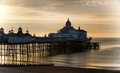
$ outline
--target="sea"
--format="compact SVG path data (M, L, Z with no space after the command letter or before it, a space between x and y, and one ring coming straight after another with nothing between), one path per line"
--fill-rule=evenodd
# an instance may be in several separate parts
M116 70L120 70L120 38L93 38L91 42L99 42L99 49L96 50L94 49L89 50L85 51L76 52L64 53L58 53L57 55L57 53L50 55L48 51L45 51L39 55L36 55L34 58L33 55L29 58L25 58L27 57L23 55L19 58L20 57L13 57L15 58L9 57L10 58L3 56L2 57L1 55L0 60L1 58L0 63L4 64L2 63L54 63L56 67L57 66L73 67L82 68L88 68L105 69ZM55 52L54 50L53 52Z
M109 69L116 70L120 70L120 38L93 38L91 42L99 42L100 47L99 50L92 50L81 52L73 53L61 54L53 56L46 57L50 60L48 61L56 64L55 65L61 66L74 67L90 68Z

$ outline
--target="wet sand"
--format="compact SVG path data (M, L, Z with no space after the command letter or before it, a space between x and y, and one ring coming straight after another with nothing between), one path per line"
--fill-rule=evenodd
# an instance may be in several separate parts
M111 70L97 69L82 68L67 67L57 66L28 66L26 67L0 67L0 73L120 73L120 71L118 70Z

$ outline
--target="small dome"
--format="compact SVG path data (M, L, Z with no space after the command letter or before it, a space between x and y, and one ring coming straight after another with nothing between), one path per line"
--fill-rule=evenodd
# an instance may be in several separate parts
M22 29L20 26L18 29Z
M2 27L1 30L4 30Z
M29 32L30 31L26 30L26 34L29 34Z
M19 26L18 31L22 31L22 28L20 27Z
M22 33L22 28L20 26L18 29L18 33Z
M26 32L29 32L27 29Z
M13 29L12 31L11 29L11 33L14 33Z
M71 27L71 21L70 23L69 18L67 22L66 21L66 26L69 27Z
M8 32L9 33L11 33L10 29Z
M12 29L11 31L13 31Z

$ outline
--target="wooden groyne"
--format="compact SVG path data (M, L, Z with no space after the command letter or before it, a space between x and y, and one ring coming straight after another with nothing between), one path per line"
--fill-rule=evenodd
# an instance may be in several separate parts
M0 67L18 67L25 66L23 67L30 66L54 66L56 64L44 64L46 63L42 64L12 64L8 63L10 64L4 63L6 64L0 64Z

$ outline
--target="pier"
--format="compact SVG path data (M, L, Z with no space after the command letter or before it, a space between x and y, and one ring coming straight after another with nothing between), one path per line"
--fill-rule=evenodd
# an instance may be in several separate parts
M40 64L38 63L34 64L31 62L30 62L29 58L30 56L32 60L30 61L36 61L36 57L39 55L40 58L44 57L48 55L53 55L57 53L59 54L60 52L65 53L68 51L77 51L79 52L81 50L99 49L99 43L92 43L88 41L80 41L70 40L72 41L68 40L70 41L41 41L37 42L25 43L12 43L4 42L0 42L0 50L1 62L5 63L0 65L4 65L2 66L11 65L16 65L14 66L18 65L23 66L23 65L27 66L36 65L34 66L47 65L55 65L53 64L49 64L43 63L45 64ZM6 61L6 59L9 60L13 61L11 63L7 63ZM27 62L27 64L26 64L23 62ZM24 56L25 60L23 58ZM4 61L3 59L4 57Z
M86 41L81 41L73 40L69 41L71 40L67 41L42 41L38 42L24 43L14 43L0 42L0 56L13 56L18 54L22 55L20 54L27 54L25 55L29 56L29 54L34 53L40 53L41 51L55 49L60 49L58 48L63 49L73 49L71 50L78 49L99 49L99 43L95 43Z
M37 65L46 65L46 64L42 64L36 63L37 59L37 57L41 58L46 56L48 55L52 55L64 53L71 52L77 52L94 49L99 49L99 43L93 42L91 42L92 38L91 37L87 37L87 31L84 30L80 28L80 26L79 25L78 29L73 28L73 26L71 26L71 21L70 23L69 19L68 19L65 25L62 29L58 30L57 33L49 33L48 36L46 35L43 37L36 37L34 34L33 36L29 33L28 28L24 34L21 27L18 28L18 32L16 33L14 33L13 27L6 35L3 28L0 29L0 51L1 63L5 63L0 65L15 65L15 66L19 64L20 65L26 64L28 65L33 64L34 61L36 64ZM47 64L49 65L54 65L52 64ZM10 63L8 62L6 61L10 61ZM26 62L25 64L23 63ZM5 64L8 63L10 64Z

